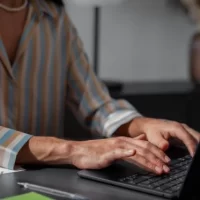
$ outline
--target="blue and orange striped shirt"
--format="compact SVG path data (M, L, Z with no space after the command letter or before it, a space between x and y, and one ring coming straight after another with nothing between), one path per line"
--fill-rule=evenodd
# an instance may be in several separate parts
M108 138L117 128L135 117L140 115L133 106L123 100L115 100L111 98L106 88L98 79L93 72L88 62L87 56L85 55L82 43L74 27L65 11L65 7L59 7L51 3L39 0L29 0L29 10L28 19L24 29L14 63L11 65L6 52L3 42L0 37L0 166L11 169L14 167L17 154L26 142L30 139L32 135L39 136L44 136L67 137L64 132L64 119L66 106L69 106L80 121L92 131L101 134Z

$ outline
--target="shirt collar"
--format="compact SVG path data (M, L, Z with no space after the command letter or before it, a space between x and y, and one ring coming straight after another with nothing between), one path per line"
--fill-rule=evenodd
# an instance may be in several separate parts
M50 3L48 3L44 0L29 0L29 1L33 6L34 10L35 10L37 15L39 16L37 17L41 17L44 14L46 14L52 18L55 19L57 15L55 9L53 9L50 7Z

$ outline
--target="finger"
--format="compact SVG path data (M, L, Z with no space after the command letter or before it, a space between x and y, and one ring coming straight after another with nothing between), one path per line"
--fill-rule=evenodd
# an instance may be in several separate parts
M154 145L150 143L145 141L135 140L131 138L121 137L120 140L120 148L131 148L131 147L135 149L136 151L136 157L139 156L140 156L147 161L149 162L147 163L151 163L152 166L157 166L157 168L162 169L167 173L169 172L169 169L165 163L166 162L165 158L165 154L160 156L161 158L163 155L163 160L165 160L164 162L152 152L150 150L149 146L154 146ZM144 144L149 144L148 146L142 145ZM119 144L119 139L118 142L117 144ZM160 150L157 154L159 154ZM156 149L153 150L156 151Z
M187 131L195 138L198 143L200 142L200 133L191 128L185 124L182 124L183 126L186 130Z
M152 172L159 175L163 174L164 172L162 167L159 167L153 164L144 157L140 155L139 156L136 152L135 156L128 158L124 159L127 161L134 164L143 169L147 171Z
M160 168L166 172L167 173L168 173L170 169L168 167L162 160L157 157L156 156L156 155L151 152L152 151L144 148L136 148L137 154L138 155L139 155L146 159L148 162L154 164L152 165L158 167L155 169L160 169Z
M160 167L163 166L170 161L170 159L164 152L154 145L147 141L137 140L130 138L125 138L126 142L131 144L135 146L136 152L141 155L148 159L149 161L156 165Z
M127 149L117 148L111 151L106 153L104 157L105 161L109 163L111 163L115 161L116 160L122 159L126 157L134 156L136 152L136 150L134 149Z
M156 133L152 135L153 136L148 138L149 142L150 142L156 146L163 151L166 151L169 147L169 142L165 139L161 133Z
M194 137L181 125L176 125L174 128L174 130L170 132L170 135L173 137L175 137L179 139L185 144L189 151L192 157L193 155L194 157L194 154L196 150L197 143Z
M155 159L157 160L157 162L160 160L161 160L165 163L169 163L170 162L170 158L160 149L156 146L147 141L137 141L137 145L138 145L144 148L145 149L146 149L153 154L154 157L155 155ZM159 160L158 159L159 157Z
M126 158L122 159L129 163L135 165L144 170L152 173L160 174L162 173L158 173L158 172L153 169L156 169L152 166L151 168L151 165L147 167L146 165L143 165L138 161L139 159L138 155L133 156L135 157Z
M150 150L152 145L152 149L154 145L153 145L146 141L135 140L131 138L121 138L121 148L132 147L136 150L136 155L134 156L135 160L141 164L144 164L141 166L145 167L145 166L149 169L153 168L155 174L155 169L157 173L162 173L163 171L167 173L169 172L169 169L162 160L153 153ZM160 155L164 157L165 160L165 155L164 152L163 153L164 155ZM147 146L143 145L145 144L149 144ZM155 149L153 150L155 151L159 148ZM160 153L161 151L159 150ZM158 152L157 154L159 154Z

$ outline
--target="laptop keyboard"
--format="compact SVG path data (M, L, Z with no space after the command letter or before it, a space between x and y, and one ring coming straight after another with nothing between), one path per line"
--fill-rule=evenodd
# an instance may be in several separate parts
M169 174L158 176L151 173L142 174L138 173L132 175L127 177L121 178L118 180L121 182L127 184L139 186L145 188L156 190L161 192L172 193L179 191L181 187L188 170L190 164L192 160L191 156L187 155L187 156L173 160L172 160L170 164L170 168L171 170Z

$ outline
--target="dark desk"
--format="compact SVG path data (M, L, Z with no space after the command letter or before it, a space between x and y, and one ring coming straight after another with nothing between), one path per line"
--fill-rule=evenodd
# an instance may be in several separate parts
M76 175L77 170L73 169L59 168L61 169L49 168L48 169L36 170L21 172L18 173L1 175L0 178L0 198L4 198L10 196L24 193L25 191L17 185L17 181L27 181L33 183L55 188L56 189L64 190L69 192L81 194L87 197L92 200L163 200L162 198L158 198L136 192L130 190L112 186L104 184L83 179L79 178L77 174Z

